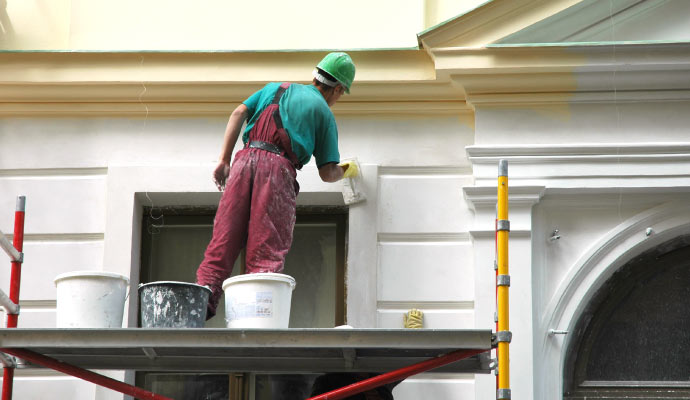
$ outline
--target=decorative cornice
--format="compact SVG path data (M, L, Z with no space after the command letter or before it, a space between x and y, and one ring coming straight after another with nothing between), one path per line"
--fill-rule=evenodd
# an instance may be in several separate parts
M479 208L494 208L497 203L497 186L475 186L473 187L463 187L463 194L471 209L475 211ZM545 191L545 186L511 186L509 189L509 206L531 206L539 202L543 196Z
M687 100L690 96L690 43L603 43L599 44L566 44L529 46L495 45L479 48L435 48L430 50L436 63L437 80L451 79L465 93L468 103L472 105L565 103L578 102L595 102Z
M690 101L690 43L613 43L524 46L494 45L481 48L432 48L433 62L423 51L415 50L353 52L358 68L358 75L351 95L343 97L334 107L334 113L344 115L384 114L389 115L454 115L473 112L475 106L511 106L515 104L566 104L584 102ZM319 52L237 53L144 53L0 52L0 116L191 116L200 115L225 116L238 104L268 81L309 82L311 69L320 56Z
M466 147L468 159L472 162L476 186L492 186L497 174L497 167L499 160L508 160L510 180L521 186L545 186L549 194L585 193L598 195L610 193L624 194L673 193L687 192L690 188L690 143L593 144L589 143L566 145L476 145Z
M494 0L485 3L476 9L433 27L419 34L418 39L420 45L427 49L444 46L461 46L465 47L486 45L525 28L541 20L580 2L582 0Z
M686 142L678 143L645 143L631 144L627 143L611 144L591 144L541 145L537 144L529 145L472 145L466 147L466 152L470 161L474 164L497 164L500 159L506 159L510 162L525 163L544 163L578 161L586 160L590 162L619 162L623 160L647 161L660 160L667 161L671 160L684 161L690 161L690 143Z
M600 30L611 33L612 29L612 19L615 19L615 25L619 26L626 22L639 17L648 10L659 6L659 2L655 0L650 1L630 0L617 0L612 2L600 1L585 1L578 4L511 35L501 39L498 43L535 43L556 42L560 43L581 41L585 38L589 38L592 30Z
M58 102L0 102L0 116L11 117L49 116L61 117L92 116L168 117L177 116L229 116L230 113L241 101L213 102L198 102L187 100L154 102L145 101L99 102L77 102L71 101ZM343 101L332 107L335 115L441 115L456 115L473 112L471 108L463 101L369 101L365 102Z
M59 83L95 82L192 82L213 84L229 82L236 83L253 83L275 81L311 81L311 70L327 52L293 51L263 52L79 52L22 52L0 51L0 82L28 83L53 82ZM357 66L357 78L353 87L353 93L360 83L369 83L387 81L414 82L433 81L435 76L434 65L426 53L420 50L401 49L397 50L375 50L349 52Z
M269 81L310 82L313 65L323 56L322 52L303 52L9 52L0 52L0 116L155 116L228 115L233 108ZM345 96L334 107L335 114L388 114L423 115L468 113L472 111L465 102L461 91L450 81L436 81L433 63L425 52L418 50L381 50L351 52L359 70L351 95Z

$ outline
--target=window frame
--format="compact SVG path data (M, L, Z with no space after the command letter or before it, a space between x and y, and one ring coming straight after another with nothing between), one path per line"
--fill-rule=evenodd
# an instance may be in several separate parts
M298 206L296 214L296 224L334 224L336 239L336 282L334 319L336 326L346 324L347 289L345 283L347 260L347 239L349 212L348 207L340 206ZM193 225L197 224L212 225L214 220L217 207L197 207L171 206L167 207L143 207L141 231L140 276L140 283L153 282L152 249L152 229L158 224L166 224ZM210 371L206 373L185 373L151 370L153 371L135 371L135 381L137 386L144 387L147 374L179 375L202 375L215 374L228 376L229 400L248 400L254 395L255 389L251 386L255 383L254 373L248 372L224 371ZM240 260L241 273L244 273L245 253L242 249ZM141 325L139 307L137 307L137 326Z

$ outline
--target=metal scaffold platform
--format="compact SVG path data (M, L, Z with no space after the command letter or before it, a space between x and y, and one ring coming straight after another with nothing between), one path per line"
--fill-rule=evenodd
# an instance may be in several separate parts
M440 367L434 372L477 373L489 373L489 354L492 344L492 330L313 329L255 330L235 329L165 329L124 328L117 329L0 329L0 348L28 350L85 369L141 370L203 372L219 371L268 372L386 372L457 350L486 350L486 352ZM19 363L16 368L41 368L31 363Z

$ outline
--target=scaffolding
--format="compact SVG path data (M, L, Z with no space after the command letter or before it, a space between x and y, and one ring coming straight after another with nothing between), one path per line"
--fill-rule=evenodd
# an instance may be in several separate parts
M312 398L307 400L341 399L427 371L465 373L489 373L496 364L497 400L510 399L508 347L512 337L508 324L508 236L509 232L507 162L500 160L498 178L496 236L497 257L495 261L497 305L496 332L488 330L422 329L290 329L268 330L253 329L133 328L101 329L35 329L17 328L24 230L25 196L17 197L13 244L0 231L0 245L12 260L9 297L0 290L0 304L7 312L7 329L0 330L0 361L4 367L2 400L11 400L15 368L50 368L139 399L167 400L171 399L93 372L87 369L194 372L283 372L290 373L367 372L381 375ZM491 349L497 349L497 360L490 360Z

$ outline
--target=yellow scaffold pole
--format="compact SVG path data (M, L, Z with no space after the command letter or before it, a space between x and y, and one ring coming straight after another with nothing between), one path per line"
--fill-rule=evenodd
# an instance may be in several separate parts
M500 159L498 171L497 210L497 264L498 272L496 284L497 288L497 330L496 334L498 370L498 380L497 399L511 399L509 367L509 345L512 335L509 329L509 296L510 278L508 264L508 247L510 224L508 217L508 162Z

